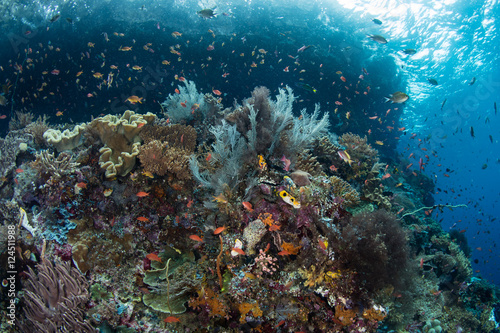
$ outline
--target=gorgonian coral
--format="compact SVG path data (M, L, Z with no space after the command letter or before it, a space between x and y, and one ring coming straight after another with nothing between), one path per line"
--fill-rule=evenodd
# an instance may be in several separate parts
M47 260L43 260L37 265L38 275L30 268L27 274L29 278L24 289L24 310L26 321L20 324L23 332L33 331L50 333L54 332L99 332L85 320L85 305L90 297L88 290L88 284L84 277L68 262L63 263L59 262L55 264Z

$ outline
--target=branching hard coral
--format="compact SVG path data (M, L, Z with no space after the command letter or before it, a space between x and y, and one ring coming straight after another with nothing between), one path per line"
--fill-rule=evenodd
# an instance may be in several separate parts
M49 127L47 123L47 117L48 116L44 115L43 116L39 116L36 121L31 123L27 126L26 127L26 132L30 133L33 137L33 138L35 145L40 146L44 144L45 142L45 138L44 140L43 135L49 128Z
M34 116L31 112L26 112L16 111L15 116L11 118L11 119L9 123L9 130L17 130L22 129L28 126L33 121L34 117Z
M73 156L71 153L62 152L55 158L54 153L50 153L46 150L42 150L40 153L36 153L36 159L33 163L33 167L37 169L41 174L49 175L55 179L59 179L64 175L69 174L75 171L80 164L74 161Z
M322 167L320 163L317 161L317 157L312 155L308 150L304 150L298 154L297 161L294 166L294 169L303 171L315 176L323 175Z
M455 266L453 271L454 279L460 282L464 281L471 276L473 272L472 270L471 263L462 250L461 250L459 245L451 241L451 240L448 234L440 236L432 236L431 241L432 244L437 247L441 247L445 252L449 253L453 257L456 262L456 266Z
M38 275L30 268L27 274L29 278L26 283L24 298L24 310L27 321L21 324L25 332L35 330L41 332L98 332L98 330L92 327L85 319L85 305L90 297L88 290L88 284L84 277L74 268L72 268L70 262L62 263L58 262L55 264L44 259L40 264L37 265Z
M366 178L363 184L362 191L363 199L374 203L378 205L378 206L387 210L390 210L392 206L389 197L384 194L384 190L381 186L381 179L378 177L380 168L381 168L382 164L376 162L371 169L366 175Z
M169 173L177 178L177 179L182 180L190 179L191 175L189 171L189 154L190 152L181 148L172 147L166 142L161 143L159 140L154 140L141 146L139 156L141 163L144 167L144 170L150 172L159 176L163 176Z
M367 142L367 137L361 138L360 136L350 133L346 133L339 138L338 142L345 147L345 150L350 156L352 163L348 164L344 162L335 166L341 167L341 172L345 174L344 178L348 180L354 179L360 182L365 179L363 178L370 173L372 167L378 160L378 151L370 146Z
M352 207L357 205L360 201L359 193L347 182L340 178L336 176L329 177L329 182L331 185L331 192L334 197L339 199L345 207Z

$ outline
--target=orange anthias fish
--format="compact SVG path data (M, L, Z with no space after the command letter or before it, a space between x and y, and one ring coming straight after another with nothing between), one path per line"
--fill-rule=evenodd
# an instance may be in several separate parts
M144 197L149 196L149 193L141 191L137 193L136 196L140 197Z
M246 210L247 209L249 212L253 212L254 210L251 203L246 201L244 202L242 202L242 204Z
M238 248L232 248L231 250L237 253L238 254L242 255L246 255L246 254L242 249Z
M129 97L125 100L132 104L140 103L142 104L143 97L140 97L133 95Z
M221 94L221 92L219 90L215 89L213 89L213 93L218 96L222 95Z
M199 236L195 235L191 235L188 237L192 240L200 242L204 242L203 241Z
M147 255L146 258L152 261L156 261L161 262L161 258L159 258L157 254L153 253L151 253Z
M176 317L170 316L164 319L164 321L165 323L180 322L180 319Z
M148 218L141 216L136 218L138 219L137 220L141 221L142 222L148 222L149 220Z
M219 228L215 229L214 234L215 235L219 234L225 230L227 228L224 226L222 227L217 227Z
M275 224L269 227L269 231L276 231L280 230L280 226Z

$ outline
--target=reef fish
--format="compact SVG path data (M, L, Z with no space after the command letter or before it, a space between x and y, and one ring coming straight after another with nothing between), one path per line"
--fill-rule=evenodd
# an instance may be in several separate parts
M195 235L191 235L188 237L192 240L200 242L204 242L203 241L199 236Z
M369 35L368 37L374 41L381 44L386 44L388 42L387 39L380 35Z
M344 150L339 150L338 153L339 157L345 162L349 164L351 167L352 161L352 159L351 159L349 154Z
M287 192L283 190L278 193L279 195L283 200L283 201L297 209L299 209L301 206L299 202Z
M156 261L161 262L161 258L159 258L157 254L153 253L151 253L147 255L146 258L152 261Z
M180 322L180 319L176 317L170 316L164 319L164 321L165 323Z
M223 227L219 227L214 230L214 235L216 235L222 233L226 228L224 225Z
M215 10L214 12L215 6L214 9L208 9L210 8L204 9L203 9L197 12L198 15L204 18L209 19L215 17L216 15Z
M402 103L406 102L409 98L409 97L406 93L398 91L390 95L390 97L385 97L385 101L387 102L391 101L393 103Z

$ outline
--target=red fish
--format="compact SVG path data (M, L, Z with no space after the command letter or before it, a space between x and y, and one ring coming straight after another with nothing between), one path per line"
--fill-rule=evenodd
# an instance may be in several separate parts
M164 321L165 323L180 322L180 319L176 317L170 316L164 319Z
M51 71L51 74L55 75L59 75L60 73L60 71L56 69L55 69Z
M382 180L386 179L392 176L388 173L382 176Z
M241 255L246 255L246 254L242 249L238 248L232 248L231 250Z
M136 196L139 197L144 197L149 196L149 193L141 191L137 193Z
M269 227L269 231L276 231L280 230L280 226L275 224L273 224L273 225Z
M138 219L137 220L141 221L142 222L148 222L149 220L148 218L141 216L136 218Z
M224 225L223 227L219 227L215 229L214 234L215 235L217 235L224 231L226 228Z
M340 79L344 82L346 82L346 78L343 76L341 76Z
M221 92L219 90L213 89L213 93L218 96L222 95L221 94Z
M245 208L246 209L250 212L253 212L254 210L251 203L246 201L244 202L242 202L242 204Z
M199 236L195 235L191 235L188 237L192 240L200 242L204 242L203 241Z
M161 258L159 258L157 254L153 253L151 253L147 255L146 258L152 261L156 261L161 262Z
M179 88L178 90L177 87L174 91L176 92L174 93L180 94Z

